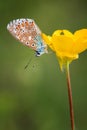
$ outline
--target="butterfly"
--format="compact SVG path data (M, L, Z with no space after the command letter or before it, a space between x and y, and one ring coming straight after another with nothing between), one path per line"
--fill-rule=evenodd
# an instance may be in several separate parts
M30 47L31 48L36 52L36 56L41 56L43 54L48 52L47 50L47 46L43 39L42 38L41 34L42 34L41 30L39 28L36 24L34 20L32 19L24 18L20 18L22 19L17 19L10 22L7 26L7 30L18 40L23 44L26 46Z

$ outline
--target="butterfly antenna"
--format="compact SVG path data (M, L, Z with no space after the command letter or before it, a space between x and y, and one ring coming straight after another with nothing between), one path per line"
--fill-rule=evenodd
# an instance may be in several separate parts
M27 68L33 59L33 57L35 57L35 55L30 58L30 59L24 68L25 70Z

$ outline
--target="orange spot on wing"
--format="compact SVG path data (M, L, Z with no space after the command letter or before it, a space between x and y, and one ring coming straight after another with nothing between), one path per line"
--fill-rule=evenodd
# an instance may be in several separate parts
M26 21L25 24L27 26L30 24Z
M24 27L24 23L22 23L21 26Z
M19 23L17 27L20 28L20 24Z
M20 25L17 25L16 28L16 30L20 29Z

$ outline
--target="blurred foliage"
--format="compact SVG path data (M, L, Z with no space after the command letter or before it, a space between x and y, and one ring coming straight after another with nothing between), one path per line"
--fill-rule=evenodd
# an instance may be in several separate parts
M85 0L44 0L2 0L0 2L0 76L1 74L0 81L0 130L69 130L70 128L69 112L67 90L65 73L61 73L55 54L51 53L52 54L45 54L38 58L34 58L31 62L26 70L24 70L25 65L27 64L29 60L34 54L32 50L26 47L21 44L10 35L6 28L8 22L14 19L21 18L30 18L34 19L41 29L44 32L51 35L53 31L57 29L68 29L73 32L76 30L83 28L87 28L87 1ZM81 54L79 59L73 62L70 66L73 97L74 108L75 116L76 130L86 130L87 128L87 87L86 89L87 83L87 52L83 52L85 53Z

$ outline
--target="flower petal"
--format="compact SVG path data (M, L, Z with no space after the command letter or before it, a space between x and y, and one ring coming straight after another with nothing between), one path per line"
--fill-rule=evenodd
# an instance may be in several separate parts
M48 46L54 51L55 51L55 50L52 43L52 37L51 36L47 36L43 33L42 32L42 37Z
M87 48L87 29L82 29L80 30L79 30L74 33L75 41L75 48L74 52L76 53L80 53L86 50Z
M74 36L76 40L79 39L87 39L87 29L83 29L76 31L74 34Z
M59 53L64 56L65 55L66 56L70 56L70 58L73 53L74 47L74 41L71 35L69 38L67 35L60 35L56 36L58 35L53 35L52 40L53 47L54 47L57 53Z
M63 35L68 37L72 37L73 39L73 35L70 31L66 30L56 30L53 34L52 36L58 36Z

